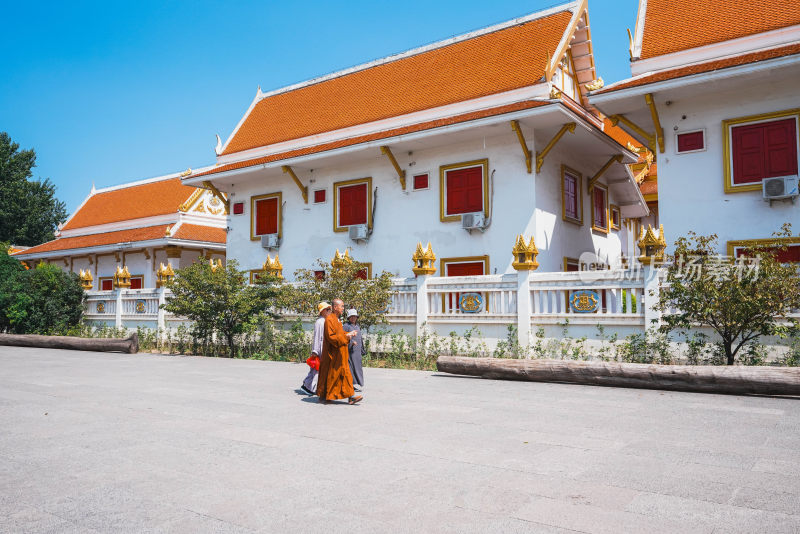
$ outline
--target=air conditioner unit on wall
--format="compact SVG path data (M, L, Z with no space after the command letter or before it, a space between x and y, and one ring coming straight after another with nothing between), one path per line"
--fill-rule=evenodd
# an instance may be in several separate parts
M362 224L358 225L348 226L348 234L350 239L354 241L368 241L369 235L368 228L366 224Z
M261 246L266 249L277 249L280 245L280 240L278 234L267 234L261 236Z
M797 197L800 193L798 190L798 175L791 175L793 176L774 177L762 179L762 184L763 198L770 201Z
M486 220L483 212L475 212L471 213L461 214L462 228L469 231L477 229L483 231L486 226Z

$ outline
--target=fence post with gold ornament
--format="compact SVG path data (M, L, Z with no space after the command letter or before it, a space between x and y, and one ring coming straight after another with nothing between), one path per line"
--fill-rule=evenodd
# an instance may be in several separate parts
M532 236L527 244L524 236L519 234L512 250L513 261L512 266L517 272L518 285L517 290L517 327L518 341L527 357L529 357L527 349L531 340L531 329L532 305L530 285L531 275L540 266L536 260L538 252Z
M638 244L640 251L639 261L643 266L644 287L643 292L643 307L646 330L660 326L661 318L661 312L656 309L659 299L661 267L664 261L665 242L663 224L661 224L657 235L650 224L647 229L641 228Z
M434 264L436 257L429 242L426 248L422 247L421 241L417 246L412 258L413 263L412 270L416 276L417 287L416 296L416 321L415 332L417 337L423 334L430 310L427 289L428 279L435 273L436 269Z

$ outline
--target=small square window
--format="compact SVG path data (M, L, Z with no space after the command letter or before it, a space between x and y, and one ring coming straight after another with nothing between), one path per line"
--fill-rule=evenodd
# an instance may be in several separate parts
M413 176L413 190L425 190L429 188L429 173L418 174Z
M326 202L326 189L318 189L313 192L313 203L316 204L321 204Z
M680 133L676 135L677 145L677 152L682 153L693 152L705 150L704 137L704 129L692 132Z
M240 215L244 213L244 202L235 202L233 205L233 214L236 215Z
M319 281L325 280L325 271L323 270L316 270L314 271L315 279L317 280L321 280Z

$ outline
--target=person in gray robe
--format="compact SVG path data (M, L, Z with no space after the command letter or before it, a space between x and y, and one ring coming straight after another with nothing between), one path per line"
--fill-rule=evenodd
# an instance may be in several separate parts
M324 301L319 303L317 307L319 315L315 322L312 337L312 346L311 357L317 359L317 365L322 352L323 335L325 319L332 309L330 304ZM312 367L303 381L301 387L302 391L311 396L316 395L318 376L318 370Z
M362 364L362 359L366 352L361 330L357 323L358 315L355 309L347 310L346 323L342 326L345 332L355 331L356 335L351 338L349 345L349 364L354 386L359 392L364 388L364 382Z

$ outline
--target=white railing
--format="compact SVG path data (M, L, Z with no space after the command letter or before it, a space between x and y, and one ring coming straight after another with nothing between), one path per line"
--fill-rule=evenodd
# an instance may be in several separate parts
M427 322L445 321L468 322L515 322L517 318L517 297L518 281L516 273L506 275L496 275L429 278L425 289L429 312Z
M523 271L500 275L449 277L422 276L414 278L396 278L392 280L392 294L387 313L388 322L412 333L428 324L447 334L457 324L463 327L486 325L489 331L504 332L507 326L516 326L521 341L530 337L533 328L564 323L588 326L611 325L641 329L660 317L652 305L658 297L647 294L659 288L657 277L649 276L650 268L635 273L614 271L582 272L535 272ZM88 291L86 318L121 327L133 327L144 324L157 328L167 328L184 319L172 316L161 308L170 292L163 289Z
M388 307L388 314L391 318L392 322L402 323L413 322L416 320L417 308L416 297L417 299L417 283L415 278L397 278L392 280L392 292L391 301Z
M644 319L645 299L644 280L640 277L630 280L613 271L593 272L539 273L531 275L530 288L532 319L533 323L551 323L569 321L600 323L630 322L641 323ZM590 305L595 310L588 312L580 311L570 303L575 295L586 290L592 292Z
M122 292L122 317L130 319L152 319L157 318L159 310L159 290L127 290Z
M114 319L116 312L117 295L115 291L91 291L87 293L87 299L86 314L87 318L95 320Z

